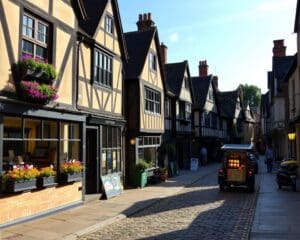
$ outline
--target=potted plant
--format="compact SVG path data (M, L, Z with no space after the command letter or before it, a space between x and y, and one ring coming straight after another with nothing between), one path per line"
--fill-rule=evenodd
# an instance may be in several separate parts
M82 177L82 173L83 169L82 163L80 161L73 159L75 160L69 160L62 164L60 168L60 181L63 182L72 182L81 181Z
M33 165L15 165L12 170L11 170L7 172L3 175L3 179L6 191L11 193L23 191L35 189L36 187L36 177L39 176L39 172L37 168L33 167Z
M22 58L16 65L20 79L22 79L26 81L34 81L47 84L52 84L57 75L55 68L50 64L49 64L47 59L42 59L38 57L33 58L31 54L27 54L22 56Z
M46 104L53 100L58 99L57 92L58 90L54 87L52 85L57 75L55 69L52 65L47 62L47 59L42 59L38 57L34 58L30 55L24 55L20 61L13 65L13 70L16 88L16 92L21 100L34 103L41 104Z
M164 167L160 167L162 168L159 168L159 172L160 180L162 181L166 181L166 180L168 177L168 169Z
M56 171L54 171L53 166L53 165L48 166L50 167L45 167L40 169L39 172L39 176L37 178L37 185L39 188L46 187L55 186L56 184L55 178L56 176Z
M146 160L140 159L138 163L136 165L134 171L133 182L134 186L143 188L144 187L145 187L147 183L147 179L148 175L146 170L149 168L149 164L145 161Z
M49 103L49 102L58 98L57 91L58 90L54 87L43 83L39 83L35 81L21 81L19 84L19 96L22 100L34 103L45 104Z

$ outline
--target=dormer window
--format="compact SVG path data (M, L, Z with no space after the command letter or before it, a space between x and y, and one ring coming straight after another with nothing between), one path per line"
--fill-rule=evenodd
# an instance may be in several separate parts
M185 89L189 89L189 86L188 79L186 76L184 79L184 87Z
M150 68L152 71L156 71L157 68L156 63L156 55L152 52L150 52L149 56L149 60Z
M113 29L114 31L113 27L114 29L113 22L113 18L110 16L106 15L105 20L105 31L110 34L113 34Z
M26 11L23 16L22 23L22 46L21 44L22 52L22 56L28 55L36 59L48 62L49 58L49 51L50 53L49 44L49 24L36 17L35 17L28 13Z

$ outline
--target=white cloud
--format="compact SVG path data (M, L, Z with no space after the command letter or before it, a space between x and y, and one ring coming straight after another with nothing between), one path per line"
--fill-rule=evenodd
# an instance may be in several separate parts
M179 36L178 32L176 32L172 33L169 37L170 41L173 42L178 42L179 40Z

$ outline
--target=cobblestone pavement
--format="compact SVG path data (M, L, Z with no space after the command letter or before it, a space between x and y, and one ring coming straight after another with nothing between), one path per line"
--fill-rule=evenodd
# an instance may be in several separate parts
M163 199L150 207L134 215L105 227L93 233L83 236L78 239L85 240L117 240L140 239L147 239L151 240L158 239L170 240L179 239L203 239L207 240L212 239L248 239L248 236L253 218L257 195L257 185L255 194L249 193L243 189L231 189L221 193L216 182L216 172L206 176L195 183L187 187L177 195Z

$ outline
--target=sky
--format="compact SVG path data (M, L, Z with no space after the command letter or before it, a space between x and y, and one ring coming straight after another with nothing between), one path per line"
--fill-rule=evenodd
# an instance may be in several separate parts
M222 92L236 89L239 84L248 84L258 86L264 94L267 90L267 71L272 70L272 57L273 39L284 39L287 47L287 55L292 55L296 53L296 34L293 33L296 8L296 0L204 0L124 0L118 0L124 32L137 31L136 23L139 14L151 12L153 20L158 29L159 38L168 48L168 63L179 62L188 59L191 75L197 77L199 61L206 60L209 66L209 73L219 77L219 88Z

